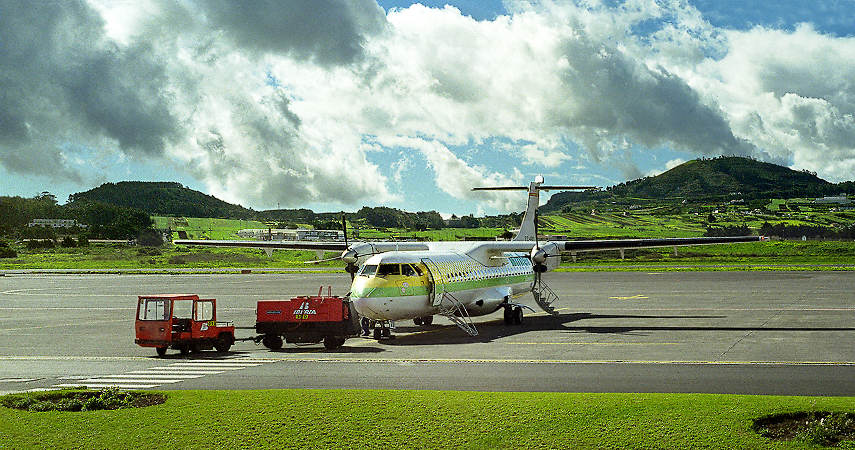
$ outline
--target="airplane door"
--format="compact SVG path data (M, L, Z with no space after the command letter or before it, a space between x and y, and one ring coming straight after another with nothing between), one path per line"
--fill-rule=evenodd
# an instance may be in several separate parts
M427 269L428 275L428 294L429 300L432 306L439 306L442 302L442 298L445 292L445 284L441 272L436 264L428 258L422 258L421 260Z

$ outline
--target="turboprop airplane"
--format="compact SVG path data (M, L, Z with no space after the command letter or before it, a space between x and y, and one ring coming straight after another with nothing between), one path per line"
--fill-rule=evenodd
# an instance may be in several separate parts
M341 250L338 257L313 262L341 260L353 279L349 295L358 314L375 322L374 337L379 339L391 336L389 325L393 321L411 319L418 325L431 325L434 315L444 316L472 336L479 334L470 317L492 314L503 308L505 325L520 324L523 320L523 309L535 310L517 301L521 296L531 292L537 305L548 314L558 315L553 305L558 297L542 279L542 274L559 266L561 254L592 251L748 242L765 239L757 236L565 241L540 241L537 235L537 212L540 191L594 189L586 186L545 186L543 177L539 176L527 186L473 188L473 190L524 190L528 192L528 203L518 234L510 241L382 242L358 242L349 244L345 233L345 242L247 241L175 240L174 244L263 248L269 252L275 249Z

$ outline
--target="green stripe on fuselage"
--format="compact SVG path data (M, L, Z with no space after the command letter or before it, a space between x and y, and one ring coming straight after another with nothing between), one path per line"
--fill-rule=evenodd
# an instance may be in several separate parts
M521 274L501 276L501 277L479 279L473 280L464 280L444 283L445 292L454 292L503 286L507 286L520 283L532 282L534 279L534 273L525 273ZM377 287L351 292L351 298L401 297L404 296L427 295L428 291L427 286L415 286L407 287L402 294L402 286L387 286L385 287Z

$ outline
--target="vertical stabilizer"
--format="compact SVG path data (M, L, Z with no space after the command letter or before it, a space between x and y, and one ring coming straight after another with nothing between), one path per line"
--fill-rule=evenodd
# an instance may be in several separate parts
M539 205L539 191L544 190L590 190L599 188L592 186L563 186L543 185L545 179L538 174L528 188L521 186L483 187L478 187L471 189L475 191L528 190L528 202L518 234L512 239L515 241L535 241L537 229L535 225L536 215L537 209Z
M536 212L539 205L539 187L543 181L543 177L537 177L535 181L530 183L528 190L528 202L518 234L511 240L518 241L535 241L536 228L535 226Z

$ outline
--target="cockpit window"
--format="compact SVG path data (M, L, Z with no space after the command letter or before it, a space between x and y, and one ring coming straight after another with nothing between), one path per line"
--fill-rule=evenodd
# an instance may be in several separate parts
M412 265L406 264L402 264L401 267L401 274L404 276L410 276L408 277L416 276L416 272Z
M368 277L374 275L377 270L378 265L364 265L359 273L359 276L363 276Z
M377 271L377 276L383 277L389 275L400 275L401 273L399 264L380 264L380 265Z

